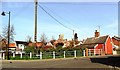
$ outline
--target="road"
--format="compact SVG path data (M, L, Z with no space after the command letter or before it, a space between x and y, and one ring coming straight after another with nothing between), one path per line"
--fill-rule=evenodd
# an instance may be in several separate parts
M91 62L91 59L87 57L84 58L73 58L59 59L51 59L45 60L47 59L41 60L8 60L10 61L6 60L3 60L2 62L2 66L3 70L5 68L32 68L30 69L35 68L79 68L77 69L82 68L87 68L85 69L90 68L94 68L95 69L96 67L97 70L101 68L109 69L114 67L107 65L99 63L95 63Z

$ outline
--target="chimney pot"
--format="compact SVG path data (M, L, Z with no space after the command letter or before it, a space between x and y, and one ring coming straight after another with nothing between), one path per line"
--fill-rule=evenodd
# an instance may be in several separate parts
M97 32L97 30L94 31Z
M99 37L100 35L100 34L96 29L95 31L95 37Z

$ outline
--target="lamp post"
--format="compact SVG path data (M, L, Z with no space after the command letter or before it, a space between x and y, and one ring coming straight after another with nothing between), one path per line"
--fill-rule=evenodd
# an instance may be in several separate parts
M7 13L9 15L8 26L8 44L6 48L6 53L8 61L9 59L9 49L10 37L10 10L9 12L5 12L3 11L1 15L5 16Z

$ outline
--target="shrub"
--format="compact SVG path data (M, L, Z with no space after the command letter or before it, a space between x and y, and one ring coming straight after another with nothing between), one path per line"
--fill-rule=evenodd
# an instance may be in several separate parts
M25 53L28 53L36 51L34 50L34 46L28 46L24 49Z

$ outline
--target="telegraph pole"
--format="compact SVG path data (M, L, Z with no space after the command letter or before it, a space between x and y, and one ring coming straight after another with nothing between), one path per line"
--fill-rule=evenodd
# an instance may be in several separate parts
M35 27L34 36L34 41L36 44L37 40L37 8L38 4L37 0L34 0L35 5L34 14L34 27L35 25L34 29Z

